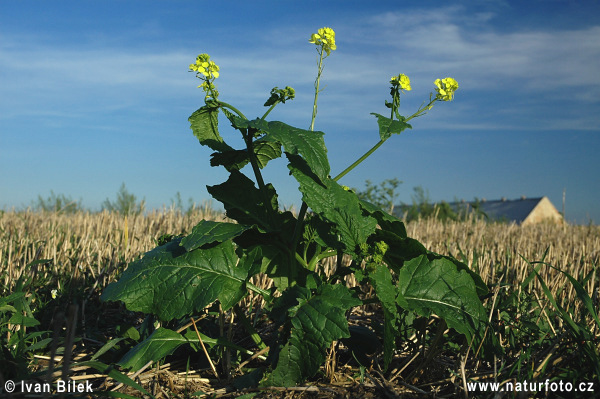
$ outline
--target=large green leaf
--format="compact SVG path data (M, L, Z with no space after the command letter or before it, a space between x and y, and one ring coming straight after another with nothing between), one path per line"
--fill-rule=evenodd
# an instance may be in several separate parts
M476 287L471 275L464 270L459 270L453 262L445 258L439 258L431 260L424 254L414 259L407 261L400 270L398 276L398 287L402 295L399 299L403 306L420 315L427 317L434 313L444 319L448 326L465 335L470 342L473 337L477 343L482 338L487 319L486 312L477 294Z
M283 303L284 309L276 309L275 315L287 311L291 327L289 338L278 353L276 367L263 383L264 385L285 386L292 386L315 374L325 359L326 350L334 340L350 337L347 320L344 314L347 310L362 303L359 299L355 298L350 290L342 285L325 285L320 287L314 295L307 288L296 286L284 292L278 303Z
M182 239L180 245L184 247L188 252L207 244L227 241L236 237L252 227L240 224L202 220L193 228L191 233Z
M189 118L191 129L202 145L205 145L216 151L229 151L234 149L225 143L218 131L218 116L219 108L216 106L205 105L193 113Z
M364 212L376 219L378 224L382 230L391 232L396 235L400 238L407 238L406 229L403 222L398 218L392 215L391 215L375 205L369 202L363 200L359 200L360 207L362 208Z
M218 152L211 154L211 158L210 162L211 166L216 166L223 165L228 171L239 170L249 163L248 150L232 150L228 151ZM264 168L270 160L278 158L282 155L281 145L277 143L257 140L253 144L253 148L259 168Z
M393 120L376 113L370 113L377 117L377 121L379 128L379 132L381 140L386 140L393 134L399 134L407 128L412 129L411 125L403 121Z
M376 231L377 222L373 217L363 215L359 203L358 197L353 193L346 190L331 178L324 179L322 184L317 181L304 170L288 165L293 175L300 184L300 190L303 194L303 199L309 207L326 221L330 223L333 231L339 235L347 253L354 254L357 247Z
M266 186L269 203L265 203L265 197L256 187L252 181L240 172L233 171L227 181L221 184L207 187L208 192L216 199L224 204L227 216L242 224L250 225L255 224L268 230L277 228L273 219L273 215L278 213L278 209L277 196L272 185L269 184Z
M102 300L123 301L129 310L151 313L163 320L178 318L203 308L218 299L224 308L228 309L240 300L246 293L246 280L248 276L248 270L237 265L237 259L232 241L227 241L208 249L197 249L188 253L180 244L181 239L176 239L145 254L143 258L130 264L118 281L107 286L102 295Z
M296 128L281 122L276 121L268 123L267 134L260 140L268 142L277 142L283 145L284 150L287 154L300 156L306 163L308 167L319 179L323 180L327 178L330 172L330 168L327 156L327 150L323 139L324 133L319 131L313 131Z

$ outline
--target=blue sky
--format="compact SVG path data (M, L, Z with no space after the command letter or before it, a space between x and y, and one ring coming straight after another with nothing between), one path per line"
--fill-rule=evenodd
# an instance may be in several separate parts
M385 113L384 101L389 98L389 78L402 72L410 76L413 90L402 98L401 114L410 115L430 96L435 78L454 77L461 85L453 102L436 104L429 114L413 121L413 130L393 137L369 159L340 182L361 189L366 179L377 182L396 177L404 182L399 188L400 200L410 204L414 186L424 186L433 201L482 198L491 199L548 196L560 211L565 189L567 219L581 223L600 221L600 79L600 3L596 1L382 1L369 4L365 1L298 2L294 1L212 2L186 1L0 1L0 209L27 206L40 195L47 197L51 191L82 200L84 205L97 210L104 199L113 198L122 183L152 208L170 204L176 193L199 202L209 197L204 186L222 183L227 173L208 164L211 151L199 145L186 120L204 101L199 82L187 68L199 53L209 53L222 70L217 85L222 98L252 118L264 114L263 104L273 86L296 88L297 99L277 107L269 118L307 129L310 123L317 52L307 39L320 27L334 28L338 48L326 61L315 129L324 131L333 174L337 174L378 141L377 124L371 112ZM274 183L283 205L300 204L300 194L283 161L270 164L264 175ZM224 120L220 131L231 144L241 145L235 133Z

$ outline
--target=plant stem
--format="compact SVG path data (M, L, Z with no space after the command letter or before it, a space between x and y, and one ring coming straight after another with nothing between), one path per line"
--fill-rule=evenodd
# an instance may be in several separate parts
M318 69L317 75L314 86L315 88L315 92L311 122L309 130L314 131L314 125L317 113L317 108L318 96L320 89L320 80L323 68L323 47L321 46L318 51L319 51ZM300 233L304 223L304 219L307 211L308 206L303 200L300 210L294 232L292 238L290 249L296 253L296 247L299 239Z
M335 177L333 179L334 181L338 181L340 179L365 160L368 157L376 150L385 142L385 140L381 140L362 156L356 161L339 174Z
M275 103L270 106L270 107L265 113L262 117L261 120L263 120L263 122L268 115L280 101L276 101Z
M246 282L246 288L260 295L269 303L271 302L273 298L272 297L270 292L255 285L249 282Z
M309 130L314 131L314 125L317 113L317 105L320 83L320 78L322 73L323 65L323 47L321 46L319 50L318 72L316 78L314 88L315 86L315 94L314 99L312 116L311 123Z
M231 110L237 114L237 115L246 120L248 120L244 114L236 108L233 106L225 102L219 100L218 102L221 107L227 108Z
M381 140L356 161L335 177L332 180L337 181L340 179L352 170L361 163L367 158L384 143L387 139L385 140ZM420 116L425 112L431 108L432 104L438 99L434 98L434 99L430 101L428 105L424 107L420 107L414 114L404 120L405 123L412 119ZM391 119L393 119L393 110L392 115Z
M269 206L270 199L267 193L265 184L257 161L256 154L254 153L253 142L253 133L248 129L243 129L247 131L242 133L246 146L251 166L257 182L259 189L263 196L264 206L270 209ZM230 109L243 119L248 120L242 112L233 106L223 101L218 101L221 107ZM269 209L269 215L272 215L272 211ZM271 107L265 116L268 114L273 107Z

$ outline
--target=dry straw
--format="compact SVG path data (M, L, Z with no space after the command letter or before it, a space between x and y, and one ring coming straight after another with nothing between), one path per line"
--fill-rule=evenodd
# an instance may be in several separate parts
M125 265L156 246L156 240L163 234L187 234L201 219L225 220L223 214L215 211L206 205L186 215L170 208L144 215L130 215L127 219L122 215L111 212L66 214L28 211L16 212L4 212L0 217L0 261L2 284L9 289L24 272L35 277L69 275L76 277L88 272L95 279L101 275L105 276L103 283L109 282ZM531 271L530 262L542 260L578 278L587 274L600 262L600 226L587 226L542 224L526 226L491 223L478 220L440 222L431 218L407 223L408 235L421 241L428 249L441 254L450 254L466 262L481 275L486 284L495 284L500 275L505 275L505 283L517 287ZM576 296L565 276L551 267L542 266L540 272L554 294L564 289L558 296L561 304L571 300ZM586 290L591 294L598 291L598 274L587 282ZM48 260L29 266L35 261Z

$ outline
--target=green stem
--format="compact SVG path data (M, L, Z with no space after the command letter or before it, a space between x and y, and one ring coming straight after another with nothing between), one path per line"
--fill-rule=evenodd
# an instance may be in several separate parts
M344 176L361 163L375 151L385 142L385 140L381 140L362 156L356 161L339 174L335 177L333 179L334 181L338 181L340 179Z
M317 76L315 82L315 93L311 123L309 130L314 131L314 125L317 113L317 105L320 83L320 78L322 73L323 53L323 48L321 45L319 52L318 71Z
M246 129L246 133L242 132L243 137L246 145L251 166L261 193L263 197L264 205L265 206L270 209L268 205L270 200L267 193L266 188L257 160L256 155L253 148L253 135L250 129ZM219 103L222 107L230 109L243 119L248 120L242 112L232 105L222 101L219 101ZM272 217L272 210L268 212Z
M270 106L270 107L262 117L261 120L263 120L263 122L268 115L280 101L276 101L275 103Z
M317 77L316 78L314 88L315 86L315 92L311 122L309 130L314 131L314 125L317 113L317 108L318 96L320 89L320 78L322 73L323 67L323 49L322 45L319 49L319 56ZM298 241L299 240L300 232L303 226L305 216L308 208L307 204L303 200L301 207L298 217L298 219L292 238L290 249L295 252Z
M336 256L338 251L334 250L330 250L325 252L324 252L317 255L312 258L308 264L308 270L313 271L314 271L318 262L323 259L329 257Z
M270 292L255 285L249 282L246 282L246 288L262 296L266 301L270 303L272 301L272 297Z
M387 139L385 140L381 140L375 145L356 161L335 177L332 180L337 181L340 179L360 164L382 145ZM431 108L432 104L438 99L435 98L430 101L428 105L424 107L420 107L415 113L403 121L407 122L416 117L420 116L424 113ZM393 110L392 112L392 120L393 118Z
M218 102L222 107L227 108L231 110L237 114L237 115L246 120L248 120L244 114L243 113L233 106L225 102L219 100Z

